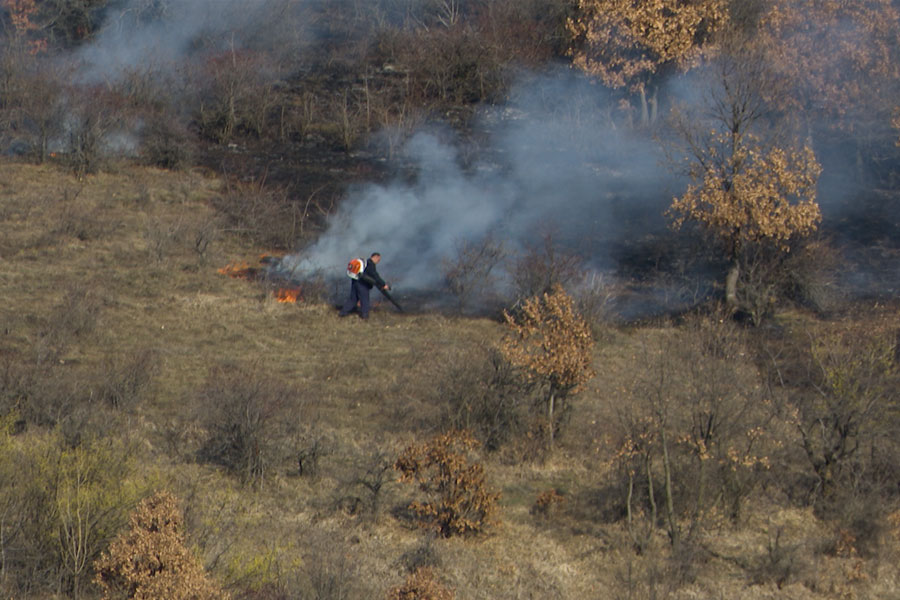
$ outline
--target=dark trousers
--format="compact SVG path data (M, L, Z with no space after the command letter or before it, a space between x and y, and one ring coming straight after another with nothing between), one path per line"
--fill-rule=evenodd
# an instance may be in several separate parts
M345 302L340 312L340 316L345 316L352 312L356 307L358 302L360 318L367 319L370 309L370 293L371 289L361 282L357 280L352 280L350 294L348 298Z

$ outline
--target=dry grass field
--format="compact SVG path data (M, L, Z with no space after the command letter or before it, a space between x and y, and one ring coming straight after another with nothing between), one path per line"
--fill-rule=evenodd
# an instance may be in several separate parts
M840 528L771 485L759 485L736 521L711 513L689 556L672 556L663 527L651 532L637 553L621 514L610 514L611 497L623 493L609 484L618 415L630 384L648 366L647 348L662 348L680 333L671 325L607 328L595 347L594 377L576 399L559 446L544 458L528 460L528 436L481 455L489 487L501 493L498 523L479 536L436 540L411 524L404 510L415 490L398 482L390 465L407 444L422 441L454 421L454 409L445 399L480 383L477 374L504 333L504 324L486 319L398 313L387 302L377 305L368 323L338 318L334 308L317 301L279 302L263 284L224 276L218 269L235 262L255 263L266 248L252 248L223 228L208 203L222 183L199 172L176 173L128 166L80 180L50 165L1 164L0 173L0 355L5 373L2 411L18 410L25 424L13 437L20 445L36 444L55 428L72 444L88 438L117 439L134 459L128 477L138 490L168 489L183 502L190 543L213 577L239 598L382 598L417 565L432 565L440 581L462 599L701 598L792 599L897 598L900 588L898 522L883 520L873 551L856 536L842 546ZM214 417L250 392L263 399L252 424L265 461L243 472L203 458ZM729 365L726 377L761 385L758 372ZM562 499L544 512L533 510L539 494L556 489ZM35 585L31 597L67 597L67 591ZM12 581L0 579L0 590L14 598ZM82 597L97 593L86 584Z

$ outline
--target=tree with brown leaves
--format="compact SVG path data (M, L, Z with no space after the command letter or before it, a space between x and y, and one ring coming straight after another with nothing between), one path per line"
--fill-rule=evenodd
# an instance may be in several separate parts
M547 427L548 447L552 449L560 415L568 398L594 375L591 367L593 342L589 325L575 310L572 299L558 283L548 293L525 300L515 317L504 311L504 317L511 333L503 342L500 350L510 363L523 369L527 378L542 385Z
M103 599L124 598L139 600L224 600L229 596L209 579L198 561L185 546L183 519L174 496L166 492L159 492L141 502L130 518L130 530L120 535L111 545L108 552L95 562L96 582L103 589Z
M688 67L697 59L716 31L728 21L727 1L723 0L578 0L576 16L568 20L567 27L573 41L572 57L575 65L613 88L625 88L641 96L642 122L646 123L652 118L648 104L646 89L653 76L666 66ZM655 99L651 99L650 104L655 106Z
M797 140L797 134L772 115L773 98L780 93L777 77L753 41L739 32L732 32L732 37L724 42L729 49L705 70L709 87L707 102L700 109L674 111L672 120L677 136L684 144L685 170L691 181L683 195L674 198L668 213L676 229L688 222L697 223L717 240L730 265L725 283L726 301L731 309L744 311L757 323L772 306L782 262L795 245L817 229L822 214L816 201L818 179L821 169L810 146Z
M443 537L480 533L489 523L496 510L499 494L487 490L483 465L469 461L468 454L480 444L468 431L451 431L434 437L426 443L410 445L396 461L394 467L401 473L400 481L417 483L420 489L428 498L425 502L413 501L409 508L418 516L423 527L436 530Z
M794 84L797 93L784 97L788 102L783 108L808 111L811 118L843 128L877 117L883 124L896 96L895 89L900 77L898 35L900 31L900 8L891 0L769 0L759 15L755 43L769 55L772 68Z

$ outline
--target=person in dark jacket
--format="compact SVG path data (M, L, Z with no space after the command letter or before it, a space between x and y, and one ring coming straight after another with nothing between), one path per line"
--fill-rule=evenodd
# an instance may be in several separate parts
M367 319L371 308L370 295L371 289L376 286L380 289L391 290L390 286L380 277L376 268L381 259L381 253L374 252L367 261L364 269L357 279L352 279L350 293L339 314L342 317L349 315L358 305L359 309L359 314L362 319Z

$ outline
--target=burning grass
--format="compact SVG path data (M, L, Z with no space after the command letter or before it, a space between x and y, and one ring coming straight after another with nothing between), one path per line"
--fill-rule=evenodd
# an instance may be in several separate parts
M246 261L232 262L218 269L218 273L231 278L255 282L272 289L272 293L277 302L285 304L292 304L302 301L303 297L301 288L288 282L281 281L277 278L272 278L264 266L272 259L271 255L264 254L259 257L259 266L252 266Z

